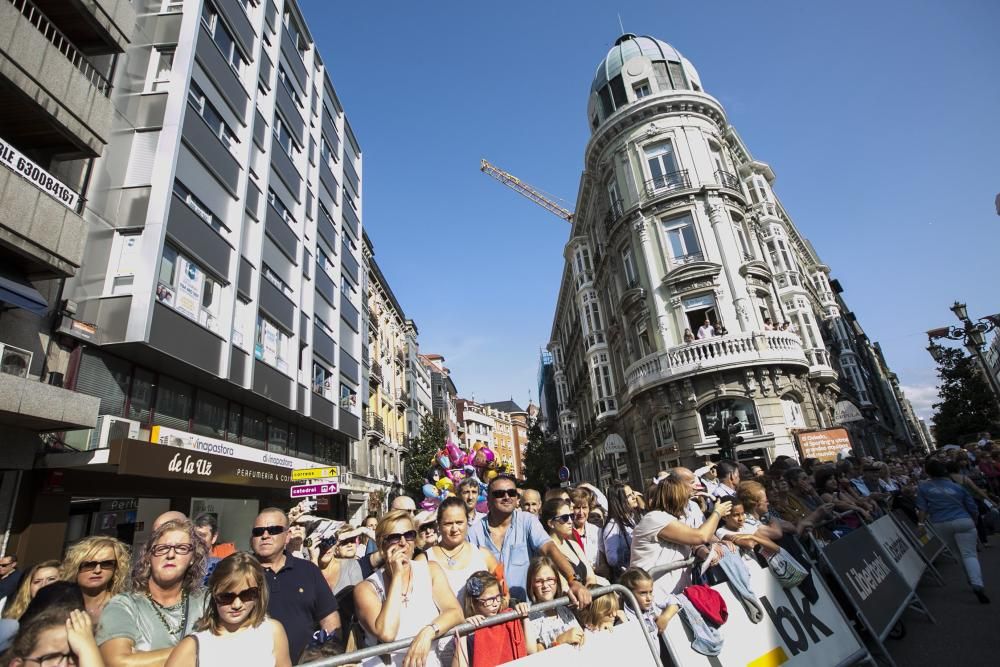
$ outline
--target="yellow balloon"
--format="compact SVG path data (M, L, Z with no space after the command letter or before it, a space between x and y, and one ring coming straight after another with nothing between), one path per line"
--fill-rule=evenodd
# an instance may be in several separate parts
M485 474L486 480L488 482L495 478L498 474L496 470L490 469L491 470L487 470Z
M436 486L439 490L445 490L452 491L454 488L454 484L449 478L445 477L437 481Z

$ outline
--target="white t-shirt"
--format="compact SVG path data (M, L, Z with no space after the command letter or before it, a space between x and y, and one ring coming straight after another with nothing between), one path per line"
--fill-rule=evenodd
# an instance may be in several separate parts
M663 511L650 511L642 518L633 531L631 550L631 565L649 571L655 567L684 560L690 556L691 547L661 540L657 536L662 529L679 519L675 516ZM683 568L662 575L656 578L654 584L654 599L661 602L668 594L678 593L691 583L689 568Z
M584 547L584 551L593 568L597 569L601 547L601 528L594 524L588 522L585 526L585 534L581 536Z
M528 622L528 632L527 641L533 639L540 643L546 648L550 648L557 637L567 630L574 627L581 627L574 615L567 607L557 607L555 616L546 616L544 612L536 612L529 615Z
M711 325L703 325L698 329L697 336L698 340L709 338L715 335L715 328Z

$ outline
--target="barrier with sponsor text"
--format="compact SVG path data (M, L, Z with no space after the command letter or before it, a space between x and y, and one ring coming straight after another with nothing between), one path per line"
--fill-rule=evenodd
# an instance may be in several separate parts
M893 561L897 569L912 591L916 588L927 566L927 565L891 515L885 515L867 526L869 531L887 554Z

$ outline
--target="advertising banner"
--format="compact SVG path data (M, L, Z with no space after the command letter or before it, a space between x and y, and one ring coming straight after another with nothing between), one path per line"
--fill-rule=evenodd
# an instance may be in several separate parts
M818 596L811 602L801 588L783 589L767 568L747 562L751 577L751 586L765 614L758 624L751 621L744 608L728 584L712 586L726 601L729 617L721 629L725 639L719 656L707 657L690 646L695 638L679 614L672 619L663 634L675 664L687 667L729 665L779 665L824 667L843 664L864 653L865 649L820 576L814 574L811 578ZM610 664L626 664L619 661Z
M643 635L644 631L640 623L632 621L624 623L604 632L588 633L586 640L580 647L563 644L505 664L508 667L564 667L568 665L627 665L631 667L655 667L657 664Z
M0 138L0 162L36 187L50 196L68 209L76 211L79 204L79 195L28 158L15 148Z
M911 590L915 590L926 568L926 564L891 516L886 515L866 526L891 559Z
M201 270L194 264L183 257L178 256L178 279L175 309L197 321L199 316L203 275Z
M156 425L152 427L150 441L154 443L198 451L241 460L257 462L289 469L312 468L316 466L316 462L292 456L270 452L217 439Z
M166 479L172 479L244 486L286 489L291 486L291 469L192 451L166 446L159 446L135 440L120 440L112 442L109 463L117 464L119 474Z
M870 630L880 639L884 638L895 622L901 609L908 605L913 590L902 577L873 535L868 530L857 529L823 547L822 554L829 564L831 569L841 582L844 590L856 608L863 613Z
M806 432L800 432L796 434L802 458L813 458L827 462L836 461L838 453L845 449L850 449L852 445L847 430L840 428Z
M914 522L901 510L895 510L894 515L900 523L918 545L928 562L933 563L940 554L945 548L944 544L936 534L926 529L926 526L919 526Z

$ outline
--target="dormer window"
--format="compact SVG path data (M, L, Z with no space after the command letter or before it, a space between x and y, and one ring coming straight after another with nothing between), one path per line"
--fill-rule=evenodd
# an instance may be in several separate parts
M636 99L641 99L651 94L650 86L648 80L643 81L633 85L633 89Z

